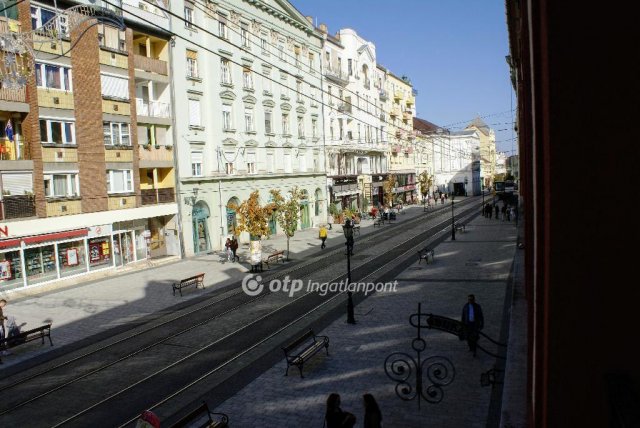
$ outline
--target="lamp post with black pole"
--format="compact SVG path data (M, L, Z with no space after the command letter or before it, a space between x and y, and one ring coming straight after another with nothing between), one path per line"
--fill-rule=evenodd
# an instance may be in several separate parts
M347 286L348 288L351 282L350 261L350 257L352 254L354 241L353 234L353 225L351 220L348 218L343 226L343 230L346 240L345 244L347 248ZM347 293L348 297L347 308L347 323L352 324L356 323L354 315L354 306L352 296L352 292L348 290Z
M454 196L453 194L451 198L452 216L452 240L456 240L455 235L455 228L454 209Z

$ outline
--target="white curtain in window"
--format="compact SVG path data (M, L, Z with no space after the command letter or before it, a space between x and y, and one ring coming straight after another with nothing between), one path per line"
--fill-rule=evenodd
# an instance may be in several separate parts
M201 101L191 99L189 101L189 125L194 126L201 126L200 102Z

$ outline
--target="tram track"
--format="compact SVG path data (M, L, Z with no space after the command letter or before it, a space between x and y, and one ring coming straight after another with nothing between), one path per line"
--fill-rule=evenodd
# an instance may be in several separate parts
M342 294L334 293L321 296L317 293L307 293L293 299L267 291L252 298L239 291L220 299L215 299L206 305L160 323L57 365L52 368L0 387L0 398L8 391L13 399L0 399L4 407L0 411L0 417L28 410L30 404L41 403L38 407L49 408L50 395L71 388L82 389L94 384L110 384L113 388L100 387L99 397L93 398L93 404L80 408L69 409L52 426L80 426L88 420L105 420L116 402L119 413L133 415L139 414L140 404L136 397L147 397L145 408L152 408L154 402L158 405L193 384L209 378L225 366L304 318L309 314L329 304ZM368 277L414 249L427 239L448 226L449 218L439 221L407 239L401 238L404 234L426 222L423 215L397 224L403 225L403 233L390 228L368 235L357 241L359 247L367 248L368 242L400 240L392 248L353 266L352 277L354 282ZM339 282L345 275L331 276L335 263L344 261L344 249L336 248L328 254L264 276L264 281L288 276L301 279L325 270L329 271L328 282ZM229 331L219 331L202 346L193 346L193 333L224 317L233 318L233 316L244 318L243 326ZM37 379L63 377L64 373L52 374L66 367L75 373L81 360L94 356L103 358L113 353L112 360L51 386L46 379L36 383ZM125 386L117 386L118 371L123 367L130 369L141 363L153 361L159 369L144 373L136 379L124 379ZM128 341L143 338L153 332L164 332L165 336L156 340L150 337L149 343L127 353L126 348L118 354L117 345L126 345ZM212 316L206 312L228 302L236 302L233 306ZM459 216L477 212L474 200L468 200L456 206L472 207ZM448 209L433 210L430 221L446 216ZM22 398L18 390L28 382L30 398ZM186 370L193 380L185 384L182 376ZM185 327L177 326L172 333L173 324L186 322ZM39 384L43 386L38 393L32 394ZM196 336L201 339L206 332L201 331ZM150 382L160 377L164 381ZM89 360L88 367L97 363ZM372 273L371 265L378 268Z

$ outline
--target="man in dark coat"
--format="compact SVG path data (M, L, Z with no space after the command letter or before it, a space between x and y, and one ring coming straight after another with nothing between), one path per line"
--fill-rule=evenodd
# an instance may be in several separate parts
M477 341L479 337L479 331L483 329L484 325L484 319L481 306L475 302L475 296L471 293L468 297L468 302L463 307L462 312L461 321L464 326L467 340L470 351L473 352L473 356L476 356Z

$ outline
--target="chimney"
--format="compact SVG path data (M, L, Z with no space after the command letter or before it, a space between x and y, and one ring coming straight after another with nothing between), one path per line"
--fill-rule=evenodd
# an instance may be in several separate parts
M321 23L318 28L322 33L327 34L328 31L327 26L326 24Z
M311 24L313 25L313 17L311 16L306 16L306 20Z

